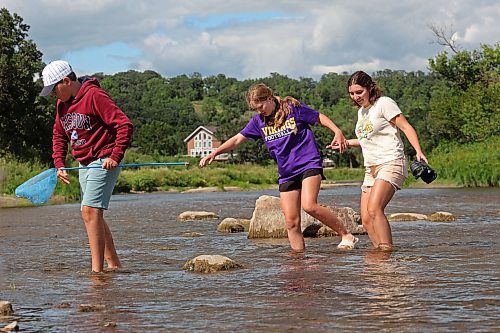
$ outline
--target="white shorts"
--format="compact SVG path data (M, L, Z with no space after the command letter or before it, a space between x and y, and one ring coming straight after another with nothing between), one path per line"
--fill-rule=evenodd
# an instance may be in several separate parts
M361 188L368 187L372 187L377 179L383 180L388 182L397 190L401 189L404 182L408 176L408 166L407 161L405 157L398 159L394 160L378 165L370 166L366 167L364 180Z

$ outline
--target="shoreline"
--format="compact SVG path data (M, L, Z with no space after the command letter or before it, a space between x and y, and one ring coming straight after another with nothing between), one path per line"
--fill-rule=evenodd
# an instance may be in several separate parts
M201 193L224 192L239 192L252 191L266 189L277 189L277 185L271 185L263 188L249 188L247 189L235 186L227 186L222 189L219 187L206 187L190 188L183 190L153 191L153 192L132 191L128 193L117 193L116 195L138 194L149 193ZM0 195L0 208L10 208L35 207L26 198L19 198L12 195ZM405 188L416 189L439 189L464 188L464 186L460 186L453 184L425 184L415 183ZM361 186L362 182L358 181L328 181L326 182L322 182L321 189L329 189L338 187L355 186ZM55 196L50 199L48 204L51 205L70 203L69 201L65 201L63 196Z

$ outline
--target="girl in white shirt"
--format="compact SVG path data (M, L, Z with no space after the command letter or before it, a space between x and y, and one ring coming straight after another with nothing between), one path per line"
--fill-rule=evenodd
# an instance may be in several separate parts
M361 147L363 155L365 168L365 177L362 186L360 209L362 222L374 247L383 250L392 250L393 244L391 229L384 210L396 191L400 189L408 174L408 167L400 134L400 130L404 133L416 152L416 159L428 162L421 149L416 131L408 122L397 105L391 98L383 96L379 88L369 75L362 71L357 71L348 79L347 90L352 100L360 107L358 111L358 119L355 131L357 139L347 140L349 147Z

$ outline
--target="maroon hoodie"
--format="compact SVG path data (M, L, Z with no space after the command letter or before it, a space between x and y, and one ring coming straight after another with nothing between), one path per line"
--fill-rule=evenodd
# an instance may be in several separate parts
M68 149L68 142L71 146L74 158L85 166L101 157L109 157L119 163L123 158L126 148L130 145L133 131L133 125L127 116L120 110L109 96L100 86L96 78L83 77L79 79L82 85L76 96L67 102L57 101L55 123L53 129L53 158L55 168L61 168L65 166L65 160Z

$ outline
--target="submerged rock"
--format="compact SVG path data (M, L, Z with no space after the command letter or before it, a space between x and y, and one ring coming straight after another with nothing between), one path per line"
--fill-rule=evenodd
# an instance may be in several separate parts
M445 221L443 222L455 221L456 219L456 217L452 214L448 212L436 212L430 215L429 214L428 220L431 221Z
M182 268L182 269L195 272L204 273L212 273L220 271L242 268L243 266L224 256L218 255L201 255L187 261Z
M102 304L94 304L96 305L88 304L79 304L77 310L79 312L93 312L102 311L106 309L106 306Z
M64 303L61 303L57 305L54 306L54 308L59 309L63 309L71 307L71 303L67 302L62 302Z
M399 221L412 221L423 220L427 220L427 215L414 213L394 213L396 214L391 214L387 217L388 221L392 222Z
M243 219L239 218L241 219L237 219L239 224L243 225L245 233L246 232L250 231L249 230L249 228L251 220L249 219Z
M14 314L13 308L11 303L7 301L0 301L0 315L5 316L10 316Z
M389 222L400 221L415 221L419 220L438 221L455 221L456 217L452 214L447 212L436 212L429 215L414 213L397 213L388 215L387 217Z
M256 200L256 204L250 224L248 238L287 238L287 230L285 224L284 216L281 209L279 197L263 195ZM362 225L360 225L360 215L350 207L344 207L324 206L335 214L346 228L350 232L354 234L362 234L366 233ZM301 217L301 225L302 231L305 237L324 237L337 235L336 232L302 210Z
M236 233L243 232L247 230L248 230L248 226L251 222L248 220L239 219L233 218L225 218L218 226L217 231L223 233ZM247 227L245 230L245 225L246 223Z
M184 221L201 220L214 219L218 219L219 217L216 213L212 212L200 211L187 211L182 213L176 218L179 220Z
M186 232L181 234L182 237L200 237L204 235L202 233L194 232Z

